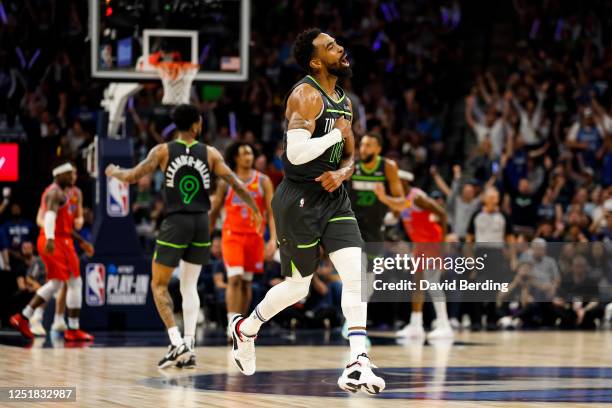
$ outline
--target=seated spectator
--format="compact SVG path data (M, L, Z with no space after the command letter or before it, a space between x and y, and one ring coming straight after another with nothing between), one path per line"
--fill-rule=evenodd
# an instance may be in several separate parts
M596 329L595 319L603 317L603 311L599 306L599 295L598 282L587 277L590 266L585 257L579 255L572 258L570 275L567 279L563 280L557 295L553 300L553 304L557 315L560 320L560 328L567 329Z

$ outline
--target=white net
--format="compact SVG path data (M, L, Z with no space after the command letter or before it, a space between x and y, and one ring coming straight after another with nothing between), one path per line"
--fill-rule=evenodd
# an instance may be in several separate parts
M160 62L155 67L162 81L164 92L162 103L166 105L171 105L188 104L190 99L191 85L198 71L198 64L170 62Z

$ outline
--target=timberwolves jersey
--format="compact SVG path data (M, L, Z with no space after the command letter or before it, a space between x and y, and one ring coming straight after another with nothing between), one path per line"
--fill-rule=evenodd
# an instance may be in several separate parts
M285 173L285 177L291 181L299 183L304 182L312 182L324 172L337 170L342 157L344 140L330 147L321 155L317 158L304 164L298 165L293 164L287 159L286 150L282 157ZM306 83L318 90L321 95L323 103L322 109L316 119L314 132L311 137L315 138L323 136L332 130L335 122L340 116L344 116L348 120L352 120L352 115L350 111L349 103L344 92L340 87L336 86L336 92L340 99L337 102L329 96L317 82L314 78L308 75L294 85L289 94L299 85Z
M383 241L383 220L388 208L376 196L374 190L377 183L384 183L386 187L385 162L383 158L378 155L375 167L367 171L361 162L356 163L355 170L350 182L350 195L352 207L358 222L364 241L369 242L379 242Z
M164 188L166 204L166 214L179 213L194 213L207 212L210 207L209 191L211 178L208 166L207 148L204 144L195 141L190 145L180 139L168 143L169 157L168 164L164 176Z

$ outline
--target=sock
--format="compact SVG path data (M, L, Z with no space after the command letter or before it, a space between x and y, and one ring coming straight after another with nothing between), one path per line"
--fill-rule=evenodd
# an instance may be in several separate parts
M35 309L32 316L32 320L37 322L41 322L43 318L44 308L45 307L39 307Z
M54 317L54 322L52 323L60 323L64 322L64 315L62 314L55 314Z
M29 305L26 305L22 312L22 315L28 319L31 317L34 311L32 307L28 304Z
M78 330L79 328L79 318L75 317L68 317L68 328L71 330Z
M184 337L184 341L188 346L192 351L195 345L195 336L186 334Z
M232 312L228 312L227 315L228 323L232 323L231 322L235 315L239 314L238 313Z
M366 331L361 329L350 329L348 334L350 347L351 361L356 360L359 355L363 354L367 354L366 343Z
M434 302L433 304L436 314L436 318L438 326L439 327L449 325L449 322L447 313L446 302Z
M411 311L410 325L414 325L421 326L423 325L423 316L422 312L417 312L413 311L412 313Z
M168 329L168 334L172 345L174 346L178 346L182 344L183 342L180 332L177 326L175 326Z
M244 334L248 336L253 336L257 334L261 327L267 320L262 317L259 311L259 306L257 306L253 312L241 323L240 327L240 331Z

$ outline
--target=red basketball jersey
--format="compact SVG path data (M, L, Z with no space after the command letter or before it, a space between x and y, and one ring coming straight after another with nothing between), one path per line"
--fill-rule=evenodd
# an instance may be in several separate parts
M222 230L232 231L233 233L250 234L256 234L258 233L253 222L251 220L251 215L252 211L236 193L230 186L225 199L225 207L226 215ZM249 181L245 183L245 187L251 195L256 203L261 213L264 214L265 210L265 205L262 174L255 170L253 176Z
M78 188L73 186L74 187L69 188L65 194L65 201L60 207L57 212L55 227L55 237L71 237L74 226L74 221L77 216L78 210ZM56 188L61 190L61 187L55 183L53 183L46 188L43 193L41 199L41 206L43 214L47 211L46 199L47 195L51 190ZM40 229L40 234L44 236L44 229Z
M406 198L407 202L406 207L401 214L402 223L407 234L413 242L428 243L437 243L443 241L443 234L442 227L438 224L436 215L427 210L420 208L415 202L416 197L420 195L426 195L423 191L417 188L412 188Z

